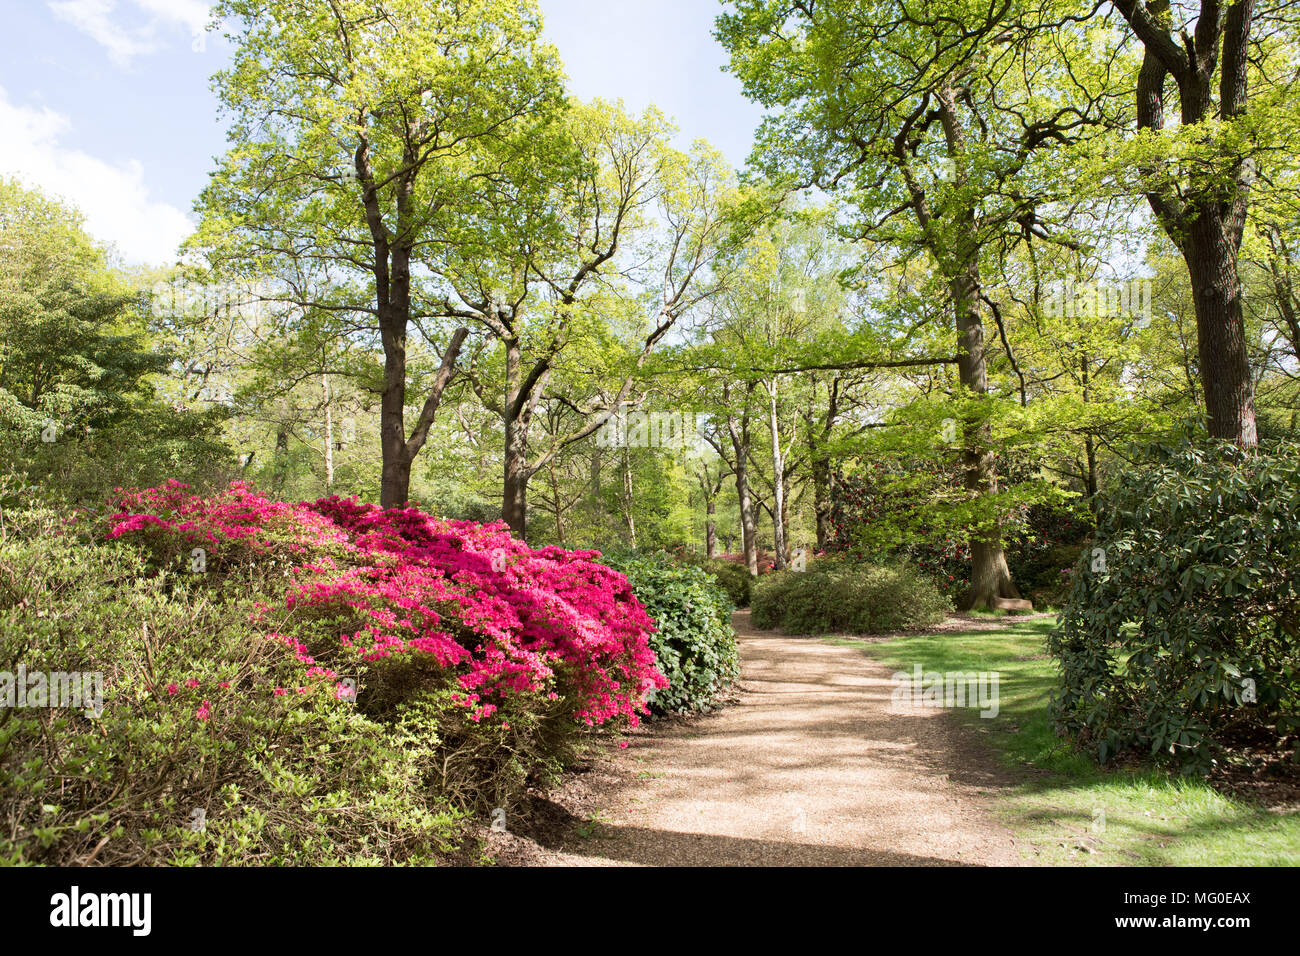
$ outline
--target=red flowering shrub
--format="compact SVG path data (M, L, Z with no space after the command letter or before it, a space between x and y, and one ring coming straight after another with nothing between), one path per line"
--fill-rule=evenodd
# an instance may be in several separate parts
M552 547L535 550L511 538L504 525L442 520L412 508L387 510L336 497L295 505L271 502L241 483L208 500L191 494L185 485L173 484L124 497L107 534L143 543L153 554L168 559L193 547L212 548L218 570L235 560L287 554L295 558L294 580L285 597L286 621L301 628L296 637L270 626L268 607L254 617L271 639L288 643L311 678L335 681L335 696L348 695L351 686L338 681L340 669L352 662L365 667L383 688L404 685L407 693L454 684L453 700L478 721L496 712L507 698L533 694L568 701L575 719L593 726L621 716L636 724L649 690L668 686L647 640L653 624L622 575L592 560L598 552L571 552Z
M223 493L207 498L194 494L189 486L172 480L161 487L120 494L116 511L108 517L112 525L106 536L112 540L129 534L135 542L144 544L162 564L183 556L188 560L193 549L203 549L202 570L219 570L248 560L282 554L295 558L330 551L341 551L346 544L346 536L323 518L300 506L271 501L255 492L245 482L234 482Z

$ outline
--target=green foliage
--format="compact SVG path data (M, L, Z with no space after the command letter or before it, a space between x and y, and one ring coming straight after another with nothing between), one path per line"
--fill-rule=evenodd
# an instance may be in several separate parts
M1010 540L1006 556L1012 576L1022 591L1039 608L1061 606L1068 592L1070 583L1069 572L1077 562L1094 529L1095 519L1086 509L1056 504L1035 504L1023 510L1010 530Z
M1300 691L1296 637L1300 628L1300 448L1280 444L1256 453L1219 445L1156 448L1147 467L1127 471L1105 495L1094 550L1081 556L1059 629L1052 634L1051 649L1062 665L1061 685L1052 707L1060 728L1092 746L1103 762L1124 751L1142 750L1191 770L1206 770L1231 747L1293 747Z
M162 406L151 406L122 424L87 435L70 435L51 443L27 441L12 449L12 456L0 469L14 479L12 492L0 489L0 504L19 505L39 500L51 503L95 507L116 488L156 485L171 477L204 490L222 487L239 475L230 451L217 434L217 420L212 417L173 413Z
M657 692L650 703L656 713L686 713L711 710L739 676L739 655L730 619L734 606L723 589L702 568L681 566L664 554L638 554L634 552L616 556L607 555L601 560L627 576L636 595L659 628L651 638L661 672L669 678L669 687Z
M43 497L82 504L96 503L115 486L159 483L166 478L192 479L198 474L215 472L232 456L218 439L220 413L195 413L171 407L156 394L155 383L173 358L161 344L125 280L108 268L104 252L85 234L77 211L14 182L0 180L0 460L18 485L41 484Z
M163 371L168 359L147 347L139 317L129 307L135 298L108 272L103 253L82 229L79 214L69 207L11 181L0 181L0 422L35 439L44 431L47 443L66 433L106 427L128 415L136 402L148 397L147 374Z
M919 629L939 624L952 609L950 603L923 573L907 565L875 565L857 561L821 558L811 563L805 572L783 571L764 576L753 586L752 623L759 628L776 628L791 634L826 633L877 633Z
M738 563L717 559L713 559L705 562L702 566L726 592L734 605L741 608L748 607L751 601L753 578L746 567Z
M962 521L951 522L954 495L960 495L961 475L955 465L919 459L908 462L859 460L837 476L838 492L831 518L833 534L828 543L831 552L885 557L910 563L930 577L942 592L960 606L970 580L970 547L961 533ZM991 509L995 506L1009 570L1020 590L1038 605L1059 606L1070 583L1066 571L1074 565L1095 521L1091 513L1050 484L1018 475L1009 461L998 466L1010 474L1012 488L1008 494L983 496Z
M0 708L0 814L8 822L0 842L0 862L49 864L302 865L435 864L460 850L467 815L486 816L498 806L514 816L529 786L549 786L571 762L582 734L566 699L539 693L513 695L490 720L474 720L451 700L455 680L416 654L370 662L354 659L347 674L362 690L354 703L336 699L333 678L307 671L290 644L337 648L341 621L285 607L286 546L212 563L209 573L191 574L173 556L124 542L104 543L100 522L45 509L0 510L0 674L102 674L102 715L38 705ZM203 831L191 830L195 810L203 812ZM323 561L329 547L313 546Z
M575 763L580 745L580 726L572 717L572 705L563 699L549 701L544 694L521 694L506 698L490 720L474 721L468 718L466 709L451 700L452 688L435 691L425 691L398 706L400 733L412 741L427 738L430 728L437 728L437 737L422 764L422 780L455 809L487 818L497 807L512 813L523 805L528 787L545 789L557 784L563 771Z
M714 579L715 583L724 590L735 607L744 608L750 605L753 580L746 567L742 564L717 558L710 559L698 553L683 548L671 552L673 560L679 563L701 568Z

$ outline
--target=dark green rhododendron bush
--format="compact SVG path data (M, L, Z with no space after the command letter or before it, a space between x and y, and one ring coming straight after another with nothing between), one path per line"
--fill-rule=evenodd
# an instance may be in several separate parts
M712 709L735 681L739 672L739 655L731 619L734 606L725 589L703 568L679 564L666 554L640 554L632 553L604 557L610 566L625 574L635 594L655 623L656 630L649 638L660 669L668 680L668 686L654 691L651 709L658 713L690 713Z
M1227 445L1154 450L1149 467L1126 471L1106 494L1094 548L1079 559L1066 608L1049 646L1061 663L1061 686L1052 706L1059 727L1094 748L1101 761L1135 749L1187 768L1205 771L1218 759L1249 759L1252 753L1294 753L1300 686L1300 447L1279 443L1252 453Z

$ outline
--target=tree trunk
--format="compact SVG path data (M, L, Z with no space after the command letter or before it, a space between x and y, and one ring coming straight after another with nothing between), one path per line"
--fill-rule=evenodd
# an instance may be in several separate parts
M408 501L411 466L415 457L423 446L443 393L454 371L460 349L468 333L467 329L459 329L450 340L434 383L424 403L417 425L410 439L406 438L405 415L406 381L405 321L382 323L385 354L385 388L381 398L381 448L383 457L381 479L381 507L401 507Z
M444 389L455 368L459 350L469 331L463 328L456 331L448 345L434 387L425 402L415 432L408 441L405 424L407 332L411 314L411 275L412 233L410 227L416 165L409 149L404 153L408 166L393 182L396 189L397 213L396 228L391 231L385 224L371 162L369 141L363 140L355 155L355 169L362 186L362 200L372 244L377 319L385 360L380 429L382 467L380 493L382 508L401 506L408 501L411 463L421 448Z
M273 480L273 489L278 494L282 491L286 482L289 465L288 454L288 444L289 430L287 425L282 422L277 428L274 457Z
M726 473L720 468L716 480L711 476L706 463L701 472L697 473L697 480L705 502L706 511L705 534L705 545L706 557L710 559L715 558L717 551L716 512L717 498L721 491Z
M410 462L392 453L383 463L381 477L381 496L380 503L382 508L401 507L407 503L409 496L410 472Z
M814 488L814 507L816 523L816 536L817 550L822 551L826 549L830 534L832 511L831 484L831 472L829 460L815 453L811 463Z
M979 285L977 266L972 262L964 273L957 276L951 286L958 336L958 368L961 384L975 396L985 396L988 392L982 319L977 297ZM1001 540L1000 523L994 516L987 531L973 530L970 537L971 560L971 586L962 607L967 610L991 609L997 598L1019 598L1020 594L1012 581ZM988 424L969 419L965 424L963 453L964 483L967 490L978 496L991 496L997 492L997 479L991 446L991 430Z
M526 534L528 467L526 442L517 421L506 421L506 435L503 492L502 517L515 537L522 541L526 540Z
M751 497L747 480L747 469L743 466L737 469L736 478L736 485L739 498L739 502L743 549L747 568L752 576L757 576L758 572L756 537L756 525Z
M626 525L628 530L630 546L634 551L637 547L636 528L633 506L634 502L634 493L633 478L629 452L625 447L624 451L623 472L624 493L623 498Z
M527 521L527 485L531 476L528 459L528 414L520 395L521 353L518 343L512 340L506 345L506 393L503 408L503 421L505 434L502 518L508 525L513 535L521 541L526 541Z
M1085 482L1089 508L1094 516L1098 516L1100 503L1097 499L1098 484L1096 440L1091 430L1085 434ZM1082 386L1083 384L1082 399L1085 404L1090 403L1092 395L1089 357L1085 354L1081 359Z
M705 530L706 557L713 560L716 556L717 545L716 524L715 518L716 512L716 501L711 497L706 504L706 512L707 516Z
M782 480L785 487L779 512L782 531L784 562L785 567L789 566L793 544L791 540L789 511L790 507L789 475L784 475Z
M383 334L385 358L384 390L381 397L381 445L382 461L381 484L381 508L404 506L408 499L411 463L407 455L404 418L406 385L406 322L390 320Z
M375 245L376 285L378 320L385 359L384 387L381 399L381 507L388 508L405 505L408 499L411 462L405 428L407 333L410 316L410 248L400 243L392 244L381 222L374 193L370 191L363 195ZM398 183L399 231L402 225L410 186L409 179ZM369 179L369 171L358 157L358 171L364 182Z
M1199 370L1211 437L1254 448L1258 441L1253 389L1245 338L1238 258L1255 172L1253 157L1239 154L1230 168L1193 174L1199 181L1174 181L1173 169L1157 164L1140 169L1144 175L1160 182L1145 195L1158 221L1184 257L1189 272L1198 332ZM1253 0L1237 0L1225 6L1202 4L1194 42L1177 42L1169 32L1170 0L1153 0L1144 6L1130 0L1115 4L1143 44L1143 59L1136 87L1137 129L1157 131L1164 129L1165 86L1170 75L1176 82L1182 130L1189 131L1200 125L1206 138L1221 136L1213 124L1237 120L1247 112ZM1219 72L1218 97L1213 90L1216 68Z
M775 377L768 386L769 398L769 427L772 445L773 480L774 498L772 517L774 536L775 566L777 570L784 570L787 564L784 519L785 514L784 463L780 442L781 438L778 413L777 382Z
M959 379L964 391L981 401L988 393L981 298L979 230L975 205L963 206L960 217L953 225L960 227L954 249L935 251L952 263L949 284L955 317ZM1012 581L1003 550L1000 520L995 514L970 530L971 585L962 607L968 610L992 608L996 599L1021 597ZM998 492L990 426L972 415L963 424L963 454L964 486L973 496L988 497ZM940 92L938 114L944 133L949 157L955 161L965 154L965 133L961 117L956 108L956 94L951 88ZM957 184L966 185L960 176Z
M1253 385L1245 336L1242 295L1236 246L1230 242L1220 216L1214 211L1204 208L1190 224L1184 246L1184 256L1189 271L1197 320L1199 363L1211 437L1233 442L1244 447L1254 447L1258 442Z
M814 425L813 408L809 410L806 420L809 439L809 454L814 492L817 551L825 551L831 535L834 504L834 478L830 458L826 448L834 433L834 429L839 417L840 380L837 376L827 386L828 398L824 419L819 427Z
M727 427L735 458L733 469L739 504L743 549L747 568L752 576L758 576L756 525L753 504L748 481L748 462L750 446L748 392L745 410L738 427L735 418L728 417Z

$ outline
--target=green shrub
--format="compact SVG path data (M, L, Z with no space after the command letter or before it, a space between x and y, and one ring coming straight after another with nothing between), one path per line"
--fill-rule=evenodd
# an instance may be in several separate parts
M744 564L717 558L707 558L701 554L684 549L668 552L674 561L703 569L725 590L735 607L744 608L750 606L753 578Z
M752 623L759 628L776 628L791 634L844 632L866 634L929 628L943 621L953 607L926 575L909 566L875 565L849 560L818 558L803 572L783 571L764 576L755 583L752 604Z
M453 702L453 689L421 693L399 706L398 728L405 740L426 742L420 750L422 782L456 810L485 818L498 808L507 810L513 819L524 806L528 788L547 789L559 783L562 773L576 762L583 732L572 716L572 704L562 698L551 700L541 693L518 694L504 700L492 720L473 721L464 707ZM436 728L436 739L428 741L431 728Z
M739 608L749 607L751 601L753 578L744 566L731 562L713 559L702 566L726 592L734 605Z
M74 520L50 509L0 509L0 696L14 691L3 675L65 673L101 675L103 712L96 718L80 707L51 709L42 698L0 712L0 863L237 865L430 864L461 850L467 816L504 808L514 821L529 787L550 785L569 763L584 733L565 695L525 691L504 697L491 719L479 719L453 698L460 685L425 654L365 660L353 654L337 677L306 666L308 645L328 657L344 624L315 608L286 606L285 546L243 550L228 562L214 549L206 574L196 574L144 541L105 541L101 520ZM341 677L356 680L356 702L338 699L336 684ZM323 556L330 544L284 540Z
M638 600L642 603L659 628L649 641L657 656L659 669L669 680L669 686L655 693L651 700L652 710L658 713L686 713L712 709L740 673L738 651L730 618L734 607L725 590L702 568L679 565L666 554L628 554L603 557L608 565L626 575Z
M1139 749L1188 769L1205 771L1233 744L1248 754L1255 746L1273 751L1293 746L1300 692L1300 471L1300 448L1290 444L1250 453L1224 445L1154 449L1148 467L1127 470L1104 496L1094 549L1084 553L1075 568L1069 599L1049 646L1062 665L1061 686L1051 706L1059 729L1092 746L1102 762L1119 753Z

